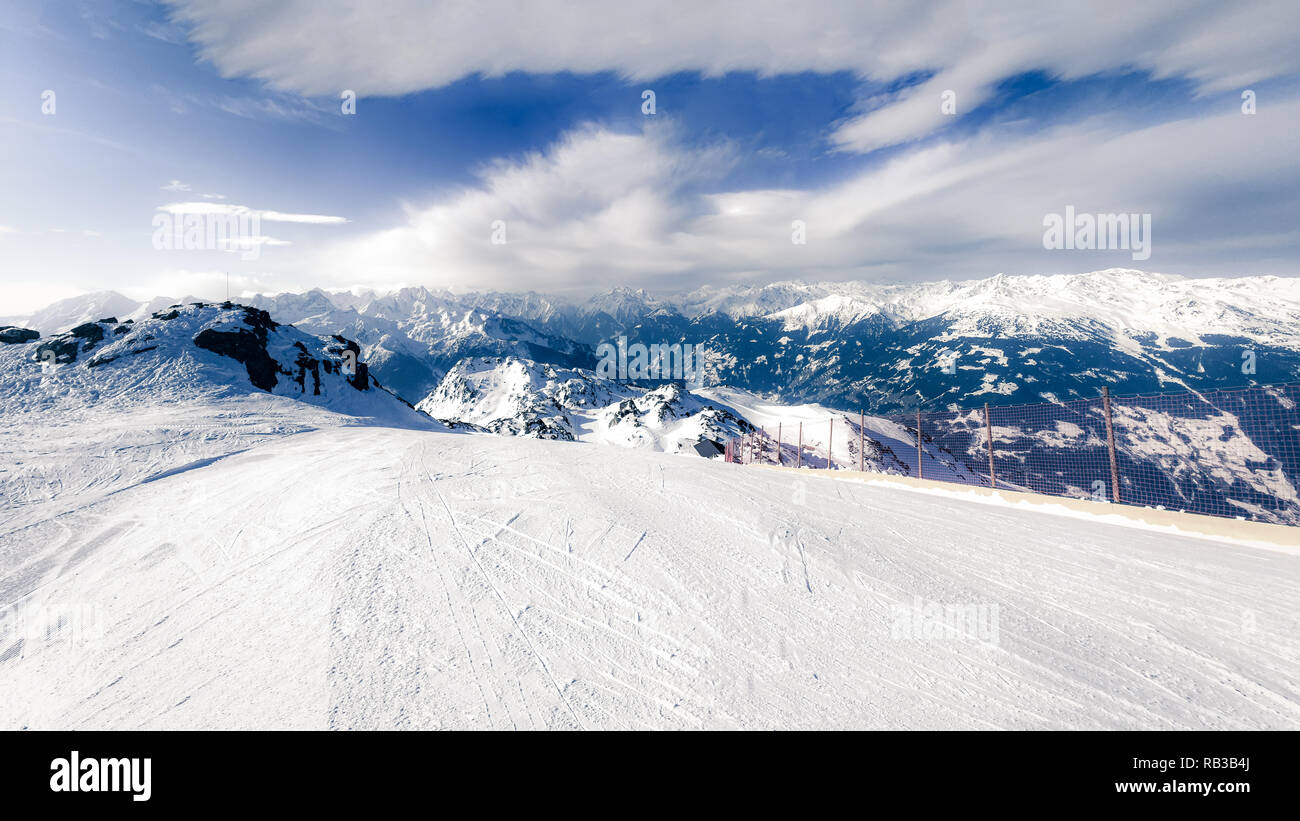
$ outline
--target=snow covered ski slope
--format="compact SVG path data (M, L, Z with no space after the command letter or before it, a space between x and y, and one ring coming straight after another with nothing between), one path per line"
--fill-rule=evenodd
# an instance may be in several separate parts
M6 434L0 444L14 463L40 466L46 484L1 477L0 536L0 728L1300 728L1300 557L867 485L595 445L375 426L316 408L308 424L276 424L274 413L291 400L275 397L255 426L248 407L227 399L185 412L189 428L150 438L159 408L60 423L57 436ZM44 491L61 468L92 461L97 473L78 482L75 503ZM169 454L179 441L203 442L178 457Z

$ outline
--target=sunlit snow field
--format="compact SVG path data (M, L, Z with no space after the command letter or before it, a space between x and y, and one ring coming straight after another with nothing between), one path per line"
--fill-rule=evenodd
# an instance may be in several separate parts
M1300 556L835 480L811 472L805 477L647 451L380 425L281 397L254 397L8 414L0 438L0 728L1300 728ZM924 630L925 607L979 608L979 630Z

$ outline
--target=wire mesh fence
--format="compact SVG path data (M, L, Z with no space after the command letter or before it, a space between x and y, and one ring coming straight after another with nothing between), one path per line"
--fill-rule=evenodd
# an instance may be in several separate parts
M777 421L726 445L725 460L745 464L762 463L810 469L861 470L1276 523L1300 525L1300 500L1296 490L1300 472L1300 383L1187 393L1112 397L1105 391L1095 398L1032 404L995 406L881 417L842 413L820 418Z

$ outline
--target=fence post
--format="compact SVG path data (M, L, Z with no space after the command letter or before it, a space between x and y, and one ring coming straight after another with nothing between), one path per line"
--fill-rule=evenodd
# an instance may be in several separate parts
M917 414L917 426L916 430L917 438L917 457L918 461L917 468L917 478L923 478L923 470L922 463L923 455L921 421L921 412L918 407Z
M996 480L994 462L994 449L989 407L988 403L984 403L984 419L986 426L986 443L988 451L989 471L989 475L991 487L996 488Z
M860 472L865 472L865 460L864 445L865 435L864 431L865 427L865 414L864 410L860 410Z
M802 460L802 422L799 423L798 448L797 468L801 468Z
M1113 499L1116 504L1121 502L1116 450L1112 417L1111 402L1108 386L1103 386L1103 398L1109 457L1109 463L1113 493Z
M828 454L828 462L827 469L831 471L833 463L832 458L833 425L833 416L829 423L827 448Z

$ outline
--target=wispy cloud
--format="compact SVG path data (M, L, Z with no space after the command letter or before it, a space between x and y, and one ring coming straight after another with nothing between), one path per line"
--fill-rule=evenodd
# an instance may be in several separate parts
M207 215L256 217L262 220L277 222L319 224L340 224L350 222L347 218L338 216L291 213L268 210L255 209L240 205L209 202L190 201L172 203L160 206L156 210L176 215Z
M186 34L184 28L168 22L151 20L144 22L137 26L137 30L149 37L163 42L180 45L186 43Z
M191 185L178 180L172 180L160 187L160 190L175 192L191 192L193 189ZM227 199L226 195L212 192L205 192L198 195L207 200L223 200Z
M242 97L224 96L216 98L213 103L219 110L232 115L248 119L272 119L308 121L322 123L327 122L326 115L332 116L335 112L334 108L312 100L292 95L284 95L276 97Z
M330 103L301 96L295 93L287 93L271 90L241 95L197 93L178 89L156 83L151 86L151 93L166 104L173 113L186 114L196 110L210 110L249 120L276 120L288 122L304 122L326 127L338 127L337 109Z

